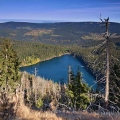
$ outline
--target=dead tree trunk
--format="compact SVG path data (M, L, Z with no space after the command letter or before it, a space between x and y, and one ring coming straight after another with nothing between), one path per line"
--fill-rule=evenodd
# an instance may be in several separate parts
M69 64L68 69L68 82L70 85L71 79L71 66Z
M107 108L109 97L109 81L110 67L110 53L109 42L110 44L109 37L108 26L109 22L109 18L107 18L106 20L105 18L106 28L106 36L105 37L107 41L106 48L106 60L107 64L106 69L106 79L105 92L105 104Z

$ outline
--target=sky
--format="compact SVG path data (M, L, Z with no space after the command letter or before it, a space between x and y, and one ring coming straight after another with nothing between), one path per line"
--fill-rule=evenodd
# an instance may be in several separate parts
M59 21L72 22L81 22L85 21L100 22L100 18L99 20L100 14L103 19L108 17L110 18L110 22L116 22L120 23L120 0L0 0L0 22L16 20L17 21L29 21L38 22L41 20L52 21L56 21L61 22Z

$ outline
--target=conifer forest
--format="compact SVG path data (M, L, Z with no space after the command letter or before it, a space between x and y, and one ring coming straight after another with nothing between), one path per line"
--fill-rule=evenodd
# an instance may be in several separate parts
M109 17L106 19L100 18L101 22L71 22L49 23L42 23L12 22L0 23L0 120L104 120L120 120L120 23L109 22ZM67 66L68 70L68 75L67 83L57 82L52 81L54 80L47 80L37 75L37 71L35 69L34 74L30 74L26 72L21 72L20 67L33 65L42 61L46 61L52 58L66 54L67 52L83 63L87 71L95 77L94 85L90 86L82 79L82 74L78 66L76 73L70 68L73 66ZM96 86L95 88L92 86Z

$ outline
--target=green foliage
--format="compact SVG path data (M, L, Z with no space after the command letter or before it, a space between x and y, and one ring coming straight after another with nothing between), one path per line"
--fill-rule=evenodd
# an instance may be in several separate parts
M34 64L41 61L57 56L58 56L64 53L65 52L64 48L58 45L53 45L45 44L38 42L28 42L18 41L14 41L14 46L13 46L14 48L17 52L19 56L21 62L21 66L24 66Z
M115 64L112 68L112 70L110 74L110 92L109 96L110 100L116 103L116 105L120 107L120 65L119 64Z
M71 80L69 84L68 85L68 92L67 90L68 96L69 96L71 101L71 105L72 107L78 109L76 110L81 109L85 109L89 103L90 101L89 95L88 94L90 90L90 86L89 88L88 85L84 82L83 82L80 71L78 70L76 75L74 75L74 74L71 70Z
M43 102L41 98L40 98L37 100L36 107L39 108L43 107Z
M23 66L28 65L32 65L37 63L40 62L40 59L33 56L28 56L23 60L21 65L25 65Z
M9 40L5 39L3 43L3 47L1 52L0 53L0 67L1 65L0 72L0 85L5 86L3 87L10 85L10 87L14 88L14 85L17 83L15 83L18 79L19 63L20 65L19 60L19 59L16 52L14 51L12 45Z

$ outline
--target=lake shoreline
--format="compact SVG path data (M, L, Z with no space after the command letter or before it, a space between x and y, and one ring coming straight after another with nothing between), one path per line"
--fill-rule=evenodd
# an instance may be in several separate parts
M58 56L55 56L52 60L52 58L45 61L39 63L32 66L24 67L20 68L20 71L25 71L29 73L29 74L33 74L35 70L36 67L37 72L37 76L41 76L41 77L49 80L50 79L54 81L55 82L61 82L59 81L63 80L63 82L67 83L68 81L68 66L71 65L72 69L72 70L76 75L77 69L78 71L78 66L80 66L80 72L84 73L83 74L83 78L90 86L93 85L93 81L95 80L91 73L87 71L85 67L81 67L85 65L81 63L80 60L79 60L74 56L69 53L65 53L65 54L62 55L62 54ZM75 67L72 67L73 66Z
M96 78L96 74L93 72L92 68L88 67L86 67L88 64L89 63L85 61L82 57L82 56L77 55L73 54L70 54L77 59L84 65L86 70L95 78Z
M22 66L20 68L34 65L38 63L42 62L53 59L53 58L60 57L64 55L67 55L68 54L74 57L80 61L84 66L87 66L89 64L81 57L83 56L76 55L72 53L64 53L57 56L55 56L48 58L47 58L38 62L34 64ZM96 74L94 74L93 70L91 68L87 67L85 69L95 78L96 78Z
M96 74L93 72L92 68L88 67L86 67L88 64L89 63L85 61L82 57L82 56L77 55L73 53L70 53L70 55L74 57L81 62L87 71L95 78L96 78Z
M20 66L20 68L23 67L31 66L41 62L43 62L54 58L64 56L62 55L70 54L71 56L71 53L64 53L62 54L61 54L57 56L53 56L49 58L47 58L43 60L41 60L33 64Z

